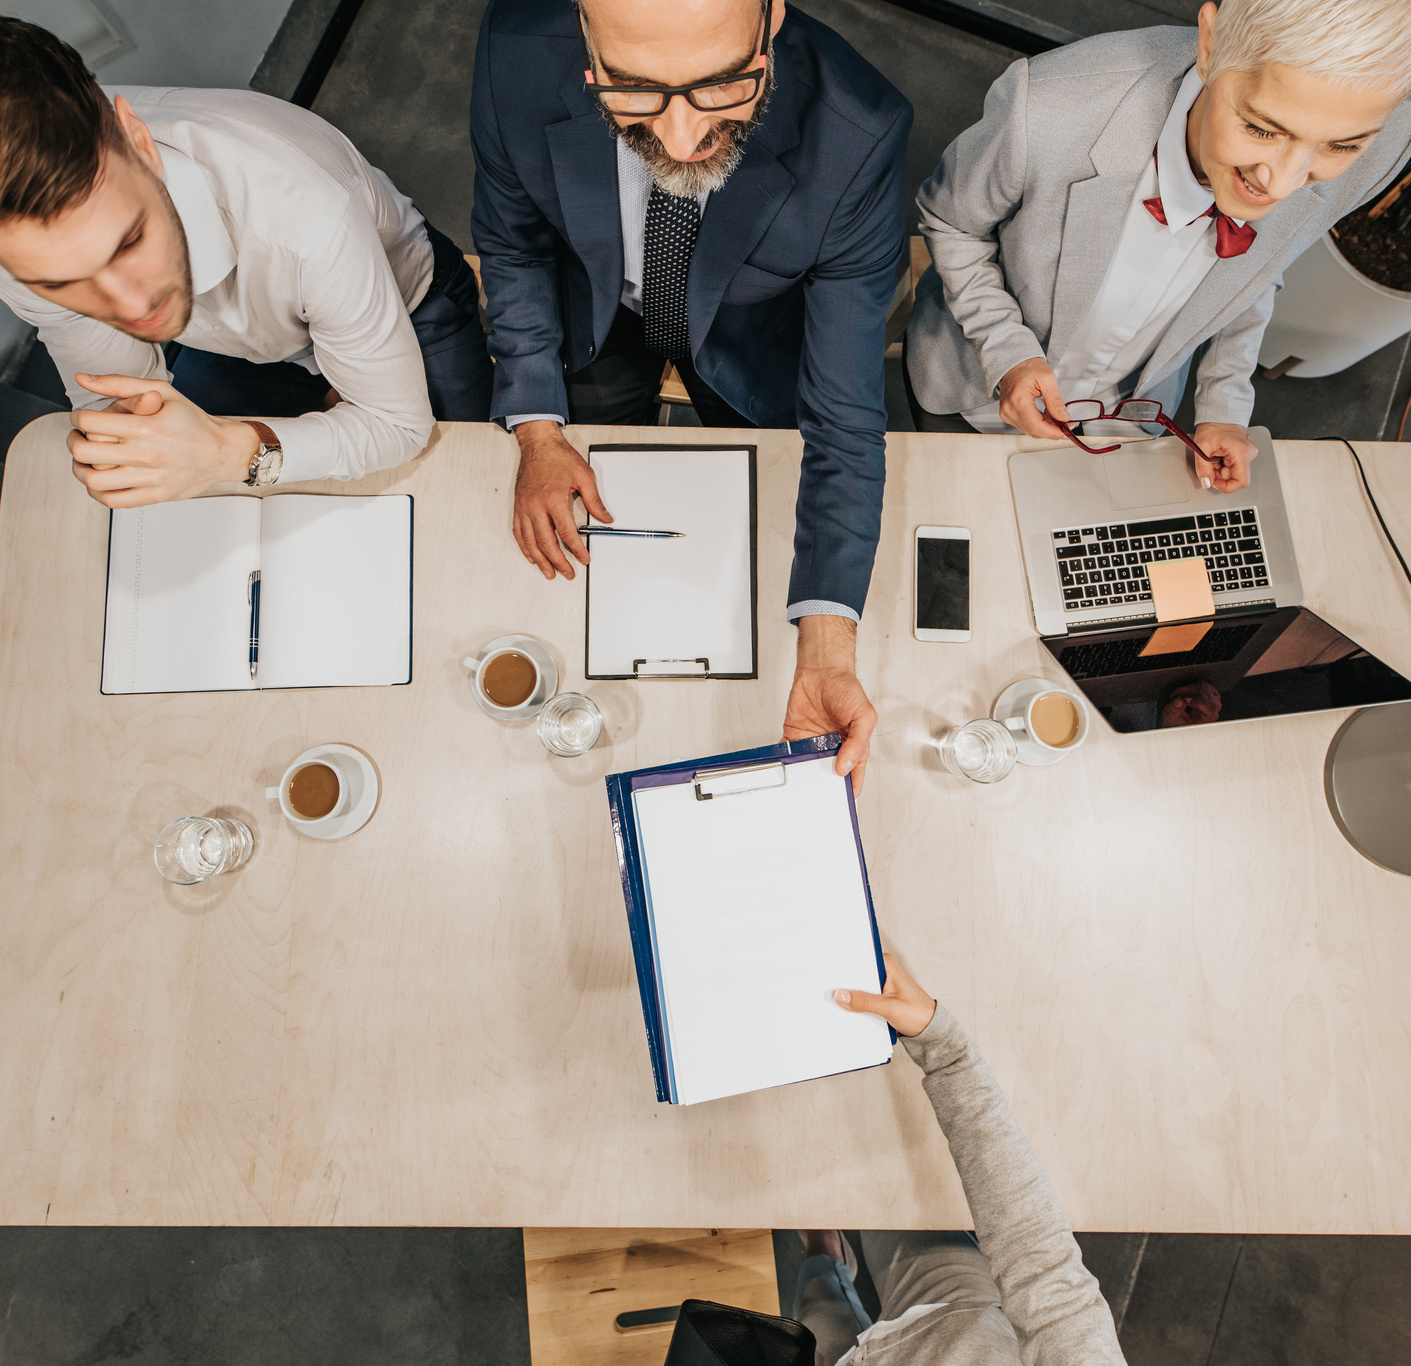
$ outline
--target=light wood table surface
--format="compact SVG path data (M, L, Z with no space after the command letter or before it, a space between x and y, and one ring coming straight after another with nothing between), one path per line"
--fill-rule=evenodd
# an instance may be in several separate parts
M446 427L413 465L326 492L416 494L415 663L410 687L103 698L99 686L107 514L73 481L58 415L32 425L10 451L0 503L0 1220L16 1223L965 1228L963 1195L913 1066L901 1051L889 1067L687 1108L656 1104L602 780L607 772L776 741L791 675L794 630L783 620L800 444L796 433L759 432L759 680L586 684L607 718L603 743L582 760L548 758L529 725L497 725L475 707L460 660L494 635L526 630L550 642L567 688L582 688L583 582L544 582L508 535L516 446L493 427ZM1066 762L983 788L943 774L927 741L941 727L978 715L1016 677L1059 674L1033 631L1004 460L1019 438L893 435L882 541L860 638L860 671L882 716L859 813L883 940L967 1026L992 1064L1075 1226L1087 1229L1411 1233L1411 882L1368 863L1339 836L1323 798L1323 755L1345 712L1129 737L1100 726ZM1411 673L1411 600L1341 445L1282 442L1279 456L1309 605L1402 671ZM363 832L334 845L298 837L261 793L304 747L329 740L361 746L381 770L382 805ZM909 633L911 528L939 521L972 527L974 638L966 645L919 645ZM260 849L249 867L193 889L167 886L151 863L155 833L177 814L238 812L258 826ZM1411 474L1404 445L1361 446L1389 523L1411 549ZM577 429L574 440L701 441L692 430Z

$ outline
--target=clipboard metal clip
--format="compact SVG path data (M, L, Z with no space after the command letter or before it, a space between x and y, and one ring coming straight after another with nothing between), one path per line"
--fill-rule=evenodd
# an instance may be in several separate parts
M700 677L708 675L710 671L710 662L708 658L697 658L693 659L663 659L659 660L633 659L633 675L639 678L663 678Z
M786 784L786 770L783 762L768 762L735 768L698 771L693 778L696 801L708 801L718 796L727 796L782 786Z

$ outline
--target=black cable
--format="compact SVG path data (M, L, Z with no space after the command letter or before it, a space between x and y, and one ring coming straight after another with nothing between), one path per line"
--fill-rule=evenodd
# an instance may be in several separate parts
M1372 492L1360 457L1350 441L1340 436L1326 436L1318 439L1342 441L1354 458L1365 492L1382 530L1408 581L1411 582L1411 569L1402 555L1390 531Z

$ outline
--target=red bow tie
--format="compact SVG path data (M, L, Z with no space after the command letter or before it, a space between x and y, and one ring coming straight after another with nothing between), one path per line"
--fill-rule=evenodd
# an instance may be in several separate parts
M1202 217L1214 217L1216 221L1216 251L1219 258L1228 258L1243 255L1253 243L1257 235L1255 230L1247 224L1241 225L1212 205ZM1143 200L1144 207L1160 223L1166 226L1167 220L1160 196Z

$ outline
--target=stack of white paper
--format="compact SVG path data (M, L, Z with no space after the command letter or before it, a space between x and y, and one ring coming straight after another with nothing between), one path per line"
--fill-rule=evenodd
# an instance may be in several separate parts
M879 1017L845 1012L831 998L836 987L880 991L877 957L860 856L845 786L830 755L785 765L785 784L698 802L693 782L634 792L655 957L677 1101L691 1103L848 1071L887 1062L893 1049L888 1027Z

